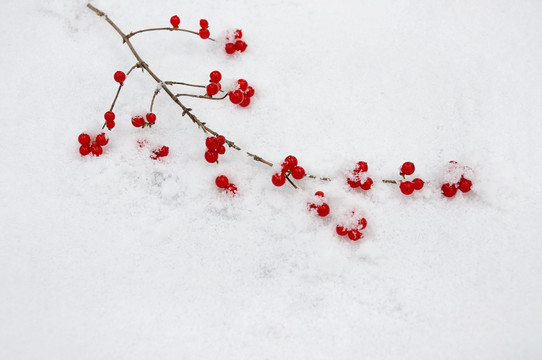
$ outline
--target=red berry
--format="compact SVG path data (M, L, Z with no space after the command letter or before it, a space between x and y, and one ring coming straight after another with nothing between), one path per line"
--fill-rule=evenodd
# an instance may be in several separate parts
M358 230L362 230L366 228L367 224L367 220L364 218L362 218L358 220L358 226L362 227L361 228L361 229Z
M180 22L180 18L176 15L175 15L170 18L170 22L173 27L176 28L179 26Z
M199 34L200 38L205 39L209 38L210 34L209 30L207 28L203 28L199 30Z
M121 71L116 71L114 75L114 80L117 82L122 84L125 81L126 77L125 73Z
M456 194L457 190L455 184L451 184L447 183L449 184L443 184L441 188L443 195L447 197L452 197Z
M324 217L328 215L330 211L329 205L325 203L324 203L317 207L317 212L320 217Z
M217 138L219 145L224 145L226 141L225 137L222 135L218 135Z
M317 191L315 194L315 196L322 197L324 197L324 193L321 191Z
M234 45L236 50L242 52L246 51L247 45L244 41L240 40L237 40Z
M236 49L234 44L232 43L227 43L225 46L225 50L227 54L232 54L234 53Z
M356 165L356 167L355 171L358 172L367 172L368 170L368 165L367 163L363 161L359 161Z
M113 121L115 119L115 115L114 112L110 111L107 111L104 115L105 120L108 121Z
M362 234L359 230L355 229L353 229L348 231L348 236L350 240L355 241L359 240L362 236Z
M101 146L97 144L93 144L90 148L93 155L98 156L100 156L103 152L103 150Z
M217 149L218 154L223 155L225 153L226 149L224 146L225 145L219 145Z
M87 145L87 147L90 143L91 139L89 135L85 133L81 133L78 137L78 142L82 145Z
M250 105L250 101L251 103L250 97L244 97L243 101L239 104L242 107L248 107L246 106Z
M238 29L234 31L234 38L237 39L241 39L243 35L242 30L240 29Z
M212 82L208 84L206 88L207 94L210 96L216 95L219 91L219 88L217 84L213 82Z
M400 170L402 175L411 175L415 171L415 167L413 163L411 162L405 162L401 167L401 169Z
M415 178L412 182L415 190L420 190L422 189L424 185L424 181L423 180L419 178Z
M465 193L470 191L471 189L472 183L473 182L463 177L462 176L458 184L458 186L459 190Z
M272 182L275 186L279 187L284 185L286 181L286 178L284 174L277 173L272 176Z
M233 104L239 104L244 100L244 96L242 92L240 90L236 90L234 91L230 91L228 95L230 100Z
M98 135L97 135L95 140L98 145L103 146L107 145L109 141L109 140L106 135L106 134L102 132Z
M230 192L231 194L235 195L237 191L237 189L236 185L233 184L229 184L226 189L226 191Z
M292 175L295 179L299 180L303 178L305 175L305 171L303 167L299 166L295 166L292 170Z
M403 194L408 195L412 194L414 191L414 184L410 181L402 181L400 184L400 189Z
M349 231L345 227L341 225L337 225L336 227L336 231L338 235L343 236L347 235Z
M290 155L286 157L284 161L283 166L286 166L289 170L293 170L294 167L297 166L298 162L297 158L295 156L291 155Z
M200 27L203 28L208 28L209 25L207 20L205 19L200 19Z
M156 115L153 113L147 113L146 115L146 119L148 123L153 124L155 123L156 119Z
M248 82L244 79L239 79L238 82L239 87L241 91L246 91L248 88Z
M88 145L81 145L79 149L79 151L82 156L86 156L87 155L91 152L91 147Z
M107 120L106 123L106 127L110 130L115 127L115 121L111 120Z
M165 146L162 146L158 151L157 155L160 157L163 157L168 156L169 152L169 147Z
M222 78L222 76L220 72L216 70L210 73L210 81L214 83L219 83Z
M215 183L217 187L224 189L229 185L229 181L227 177L223 175L219 175L215 180Z
M369 177L368 177L365 182L359 185L361 189L366 190L370 190L371 187L373 183L373 180Z
M246 91L245 94L244 92L245 96L251 97L253 96L255 92L253 88L254 87L248 86Z
M207 162L211 163L215 163L218 159L218 154L216 150L207 150L205 153L205 158Z
M145 120L140 116L134 116L131 121L132 121L133 126L137 127L141 127L145 124Z
M356 188L361 186L361 184L359 180L357 181L353 179L349 178L348 177L347 182L350 186L352 188Z
M215 151L217 150L219 146L219 142L217 138L218 137L212 136L206 138L206 145L209 150L213 150Z

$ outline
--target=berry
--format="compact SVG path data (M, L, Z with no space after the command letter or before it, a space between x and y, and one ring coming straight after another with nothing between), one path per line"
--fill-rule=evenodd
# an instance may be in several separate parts
M373 183L373 181L369 176L366 181L363 183L359 185L361 189L366 190L370 190L371 187Z
M244 97L243 93L239 90L234 90L236 91L230 91L228 95L230 100L233 104L239 104L243 101Z
M91 147L88 145L81 145L79 149L79 151L82 156L86 156L87 155L91 152Z
M116 71L114 75L114 80L119 83L121 84L125 81L126 77L125 73L121 71Z
M410 181L402 181L400 184L400 189L403 194L408 195L412 194L414 191L414 184Z
M90 143L91 139L89 135L85 133L81 133L78 137L78 142L82 145L90 145Z
M355 173L356 172L367 172L368 170L368 165L367 163L363 161L359 161L356 165Z
M113 121L115 119L115 115L114 112L110 111L107 111L104 115L105 120L108 121Z
M97 135L95 140L98 145L103 146L107 145L109 141L109 140L106 135L106 134L102 132L98 135Z
M209 150L213 150L215 151L217 150L219 146L219 142L217 138L218 137L212 136L206 138L206 145Z
M217 84L213 82L210 82L206 87L206 89L207 95L211 96L215 95L219 92L219 88Z
M219 175L215 180L215 183L217 187L224 189L229 185L229 181L227 177L223 175Z
M277 173L272 176L272 182L275 186L279 187L284 185L286 181L286 178L284 174Z
M222 76L220 72L216 70L210 73L210 81L214 83L219 83L222 78Z
M250 86L248 86L246 91L245 94L244 92L245 96L251 97L253 96L255 92L253 88Z
M226 189L226 191L230 192L231 194L235 195L237 191L237 189L236 185L233 184L229 184Z
M223 155L225 153L226 149L223 145L219 145L219 147L217 149L218 154Z
M243 35L242 30L240 29L238 29L234 31L234 38L237 39L241 39Z
M203 28L208 28L209 25L207 20L205 19L200 19L200 27Z
M337 225L336 227L336 231L338 235L343 236L344 236L348 234L349 230L345 228L345 227L341 225Z
M467 179L462 176L458 184L458 186L459 190L465 193L470 191L471 189L472 183L473 182Z
M147 113L146 115L146 119L149 124L154 124L156 120L156 115L153 113Z
M110 130L115 127L115 122L112 120L107 120L106 123L106 127Z
M232 43L227 43L225 46L225 50L227 54L233 54L235 52L236 48L234 44Z
M420 190L422 189L424 185L424 181L423 180L419 178L415 178L412 182L415 190Z
M170 22L173 27L176 28L179 26L180 22L180 18L176 15L175 15L170 18Z
M358 220L358 226L362 226L361 227L360 231L361 230L365 229L367 225L367 220L364 218L362 218Z
M224 145L226 141L225 137L222 135L218 135L217 138L219 145Z
M204 39L208 39L210 35L210 33L208 29L207 28L203 28L199 30L199 34L200 38Z
M291 155L290 155L286 157L284 161L283 166L285 165L289 170L293 170L294 167L297 166L298 162L297 158L295 156Z
M250 97L244 97L243 101L239 104L242 107L247 107L250 103Z
M97 144L93 144L90 148L91 151L93 155L98 156L100 156L103 152L103 150L101 146Z
M316 193L315 191L315 196L322 197L324 197L324 193L321 191L317 191Z
M292 170L292 175L295 179L299 180L303 178L305 175L305 171L303 167L299 166L295 166Z
M141 127L145 124L145 120L140 116L134 116L131 121L132 121L133 126L137 127Z
M168 156L169 152L169 147L165 146L162 146L158 151L157 155L160 157L163 157Z
M205 158L207 162L211 163L215 163L218 159L218 152L215 150L207 150L205 153Z
M413 163L411 162L405 162L401 167L400 172L401 170L401 175L410 175L414 173L415 169L415 167Z
M238 82L239 87L241 91L246 91L248 88L248 82L244 79L239 79Z
M246 51L247 45L244 41L240 40L237 40L234 45L236 50L242 52Z
M355 229L353 229L348 231L348 236L350 240L355 241L359 240L362 236L362 234L359 230Z
M451 184L447 183L448 184L443 184L441 188L442 192L443 195L447 197L452 197L456 194L457 190L455 184Z
M353 179L349 178L348 177L347 182L350 186L352 188L356 188L361 186L361 184L359 180L357 181Z
M324 217L328 215L330 211L329 205L325 203L324 203L317 207L317 212L320 217Z

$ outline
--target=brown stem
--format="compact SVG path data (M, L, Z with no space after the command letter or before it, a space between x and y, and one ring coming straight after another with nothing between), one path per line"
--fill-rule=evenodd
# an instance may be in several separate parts
M152 31L165 31L163 30L172 31L179 31L191 33L199 36L199 32L197 32L185 29L169 27L166 27L162 28L152 28L140 30L133 32L129 33L131 34L126 35L126 39L128 39L137 34L140 33ZM215 41L215 39L209 37L207 40ZM101 13L104 15L106 14Z
M382 182L385 183L393 184L397 184L397 181L395 180L391 180L383 179Z
M202 95L184 94L176 94L175 97L179 97L184 96L190 97L201 98L209 100L221 100L225 99L228 95L227 94L220 98L214 98L207 95Z
M206 88L206 86L204 85L198 85L185 83L181 82L171 81L165 81L164 83L168 85L182 85L186 86L202 88Z
M149 112L152 113L153 106L155 99L157 95L160 91L160 88L159 88L155 90L151 101L150 108Z
M298 189L298 187L293 183L289 177L290 176L286 176L286 180L296 189Z

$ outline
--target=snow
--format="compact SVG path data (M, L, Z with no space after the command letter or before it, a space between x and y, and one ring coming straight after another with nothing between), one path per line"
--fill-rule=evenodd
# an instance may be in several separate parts
M200 17L208 19L212 38L225 34L227 29L242 28L248 51L228 57L219 45L185 33L144 33L132 38L135 48L161 79L205 84L212 69L222 71L224 85L245 77L257 93L246 110L228 102L182 99L200 119L244 149L276 163L293 153L308 173L337 179L328 183L307 179L299 182L301 189L271 186L272 169L229 148L217 166L203 161L205 136L162 91L155 99L156 127L135 129L129 115L146 111L157 85L148 75L136 69L128 78L115 107L117 125L101 158L78 156L77 136L84 131L96 135L118 87L111 77L116 70L127 71L136 61L117 33L106 22L87 9L85 1L0 2L3 83L0 96L4 113L0 144L0 359L114 359L331 359L538 359L542 357L542 255L540 139L542 135L542 4L534 1L351 1L202 1L194 2L94 1L125 32L168 24L171 14L179 14L182 26L197 30ZM473 192L445 200L438 189L451 159L474 170ZM396 178L403 161L414 161L417 175L429 182L423 190L407 198L381 179ZM353 244L333 233L338 220L356 208L369 222L364 240ZM358 160L367 161L376 186L368 193L349 190L342 179ZM324 190L333 214L321 220L305 209L316 190ZM139 139L170 147L170 156L159 161L150 160L148 151L137 147ZM223 173L240 189L233 199L218 191L213 179Z

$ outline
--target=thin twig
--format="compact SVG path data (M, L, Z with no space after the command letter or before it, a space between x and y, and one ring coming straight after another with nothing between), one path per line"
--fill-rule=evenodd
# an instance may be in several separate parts
M178 31L191 33L199 36L199 32L197 32L185 29L169 27L165 27L161 28L152 28L140 30L133 32L129 33L131 34L126 35L126 39L128 39L137 34L145 32L154 31L165 31L163 30L172 31ZM215 39L209 37L207 40L216 41Z
M206 86L204 85L188 84L188 83L172 81L165 81L164 83L168 85L182 85L186 86L202 88L206 88Z
M222 100L224 99L229 95L227 94L220 98L215 98L211 97L208 95L203 95L185 94L176 94L175 97L180 97L182 96L200 98L210 100Z
M151 101L150 108L149 112L152 113L152 112L154 101L157 95L160 91L161 88L159 88L155 90Z

